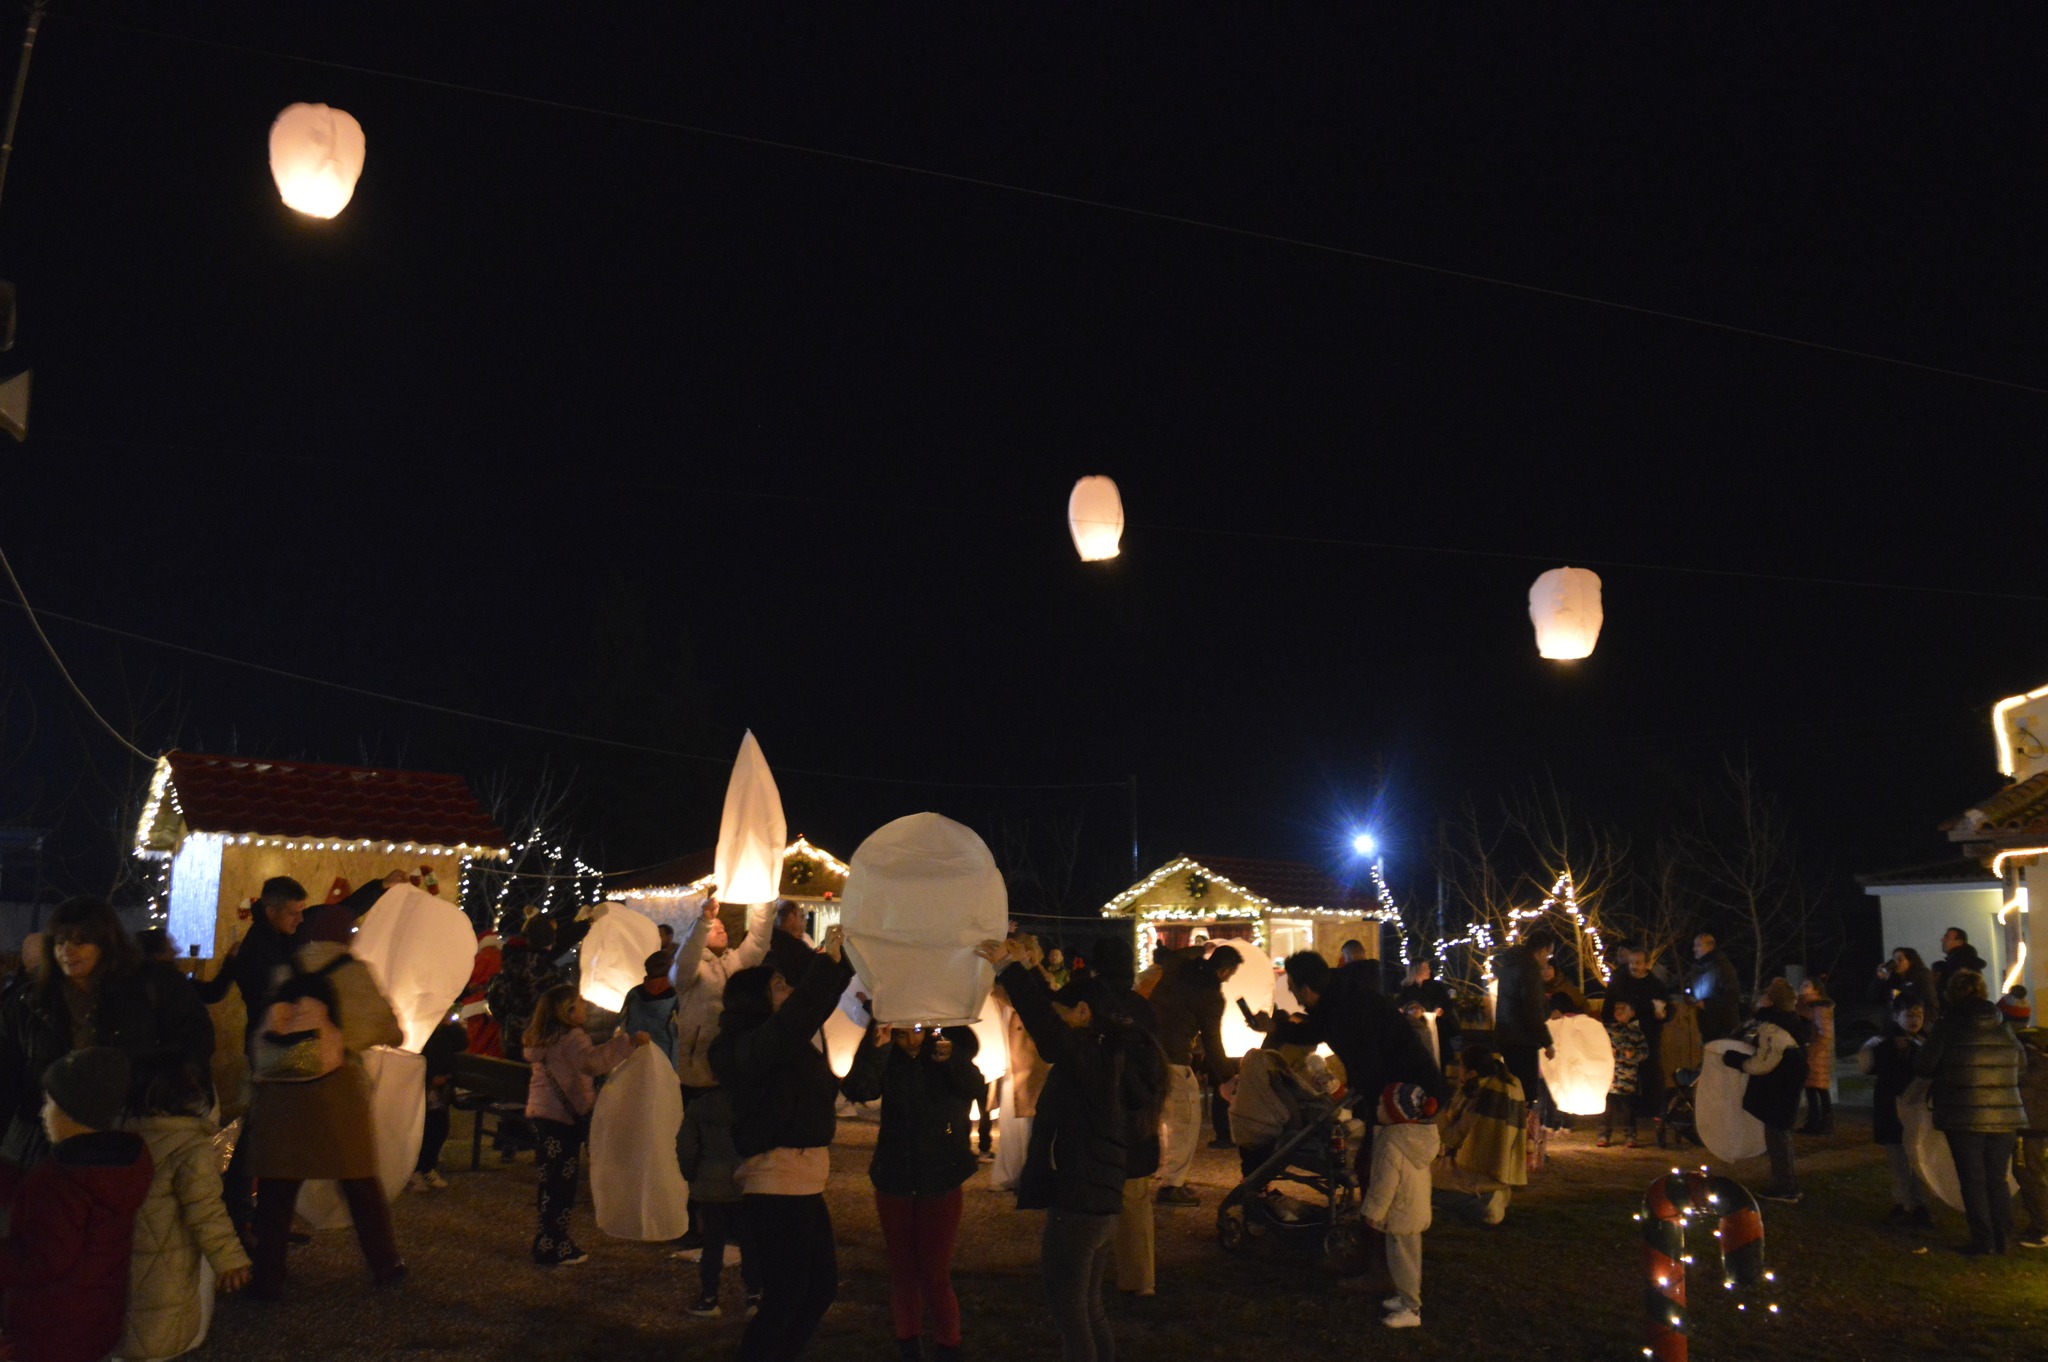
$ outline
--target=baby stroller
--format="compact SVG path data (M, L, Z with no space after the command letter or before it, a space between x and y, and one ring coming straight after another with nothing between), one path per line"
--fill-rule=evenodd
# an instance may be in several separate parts
M1220 1245L1229 1252L1246 1252L1256 1240L1265 1239L1320 1251L1338 1267L1355 1270L1364 1260L1364 1246L1358 1232L1359 1187L1352 1161L1362 1125L1353 1115L1349 1097L1343 1103L1308 1094L1300 1101L1300 1115L1277 1139L1272 1154L1230 1191L1217 1209L1217 1229Z
M1688 1143L1694 1146L1703 1145L1697 1130L1695 1099L1699 1070L1690 1068L1676 1070L1671 1087L1657 1116L1656 1142L1659 1148L1681 1148Z

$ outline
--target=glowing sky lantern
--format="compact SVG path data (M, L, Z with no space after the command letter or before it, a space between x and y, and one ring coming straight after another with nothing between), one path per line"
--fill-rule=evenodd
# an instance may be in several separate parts
M405 883L385 892L364 916L349 949L367 967L403 1028L405 1049L418 1054L468 984L477 949L477 938L470 920L455 904Z
M1603 623L1600 577L1590 570L1566 567L1544 571L1530 589L1529 606L1541 657L1554 660L1581 660L1592 654Z
M778 897L787 842L785 817L776 783L755 737L750 730L744 736L728 786L715 853L714 876L720 902L754 904L771 902Z
M1070 531L1077 551L1083 561L1104 561L1118 556L1124 524L1124 514L1118 489L1114 481L1107 476L1095 475L1078 479L1070 495L1068 512Z
M594 1006L614 1013L621 1009L626 992L646 979L646 959L661 947L658 929L649 918L624 904L612 903L605 905L603 915L596 919L580 948L580 995Z
M350 201L365 161L366 143L361 125L349 113L321 104L293 104L282 111L272 125L269 138L270 167L282 201L293 210L314 218L333 219Z
M1540 1061L1541 1074L1559 1110L1575 1115L1598 1115L1604 1112L1614 1075L1614 1054L1605 1026L1591 1016L1577 1015L1552 1019L1548 1024L1554 1041L1555 1058L1543 1057Z
M847 951L873 1001L875 1018L887 1024L970 1025L980 1018L994 974L974 951L978 942L1005 937L1009 905L1003 880L985 843L972 829L935 813L918 813L894 820L867 838L852 856L841 916Z
M1265 1037L1248 1026L1238 1005L1241 998L1254 1014L1273 1012L1275 1001L1275 977L1271 959L1262 949L1245 940L1231 940L1218 943L1236 950L1242 958L1240 966L1222 986L1225 1004L1220 1033L1226 1055L1239 1059L1246 1053L1263 1045Z

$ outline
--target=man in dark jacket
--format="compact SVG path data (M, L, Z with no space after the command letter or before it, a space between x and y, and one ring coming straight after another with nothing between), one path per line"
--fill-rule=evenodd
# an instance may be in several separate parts
M1114 1267L1117 1287L1125 1293L1150 1298L1156 1291L1156 1231L1151 1182L1161 1163L1160 1114L1169 1081L1165 1053L1158 1043L1158 1022L1150 1001L1135 990L1135 952L1127 937L1110 937L1097 942L1089 957L1120 1015L1154 1043L1148 1047L1131 1047L1130 1062L1142 1061L1146 1069L1144 1080L1157 1090L1158 1099L1128 1111L1126 1142L1126 1183L1114 1241Z
M1222 985L1241 967L1242 956L1233 948L1224 944L1205 957L1193 948L1170 959L1150 999L1167 1065L1169 1086L1164 1113L1164 1133L1157 1200L1160 1205L1183 1207L1199 1205L1199 1197L1187 1186L1201 1129L1201 1077L1219 1087L1235 1075L1237 1065L1223 1052L1221 1025L1224 1008Z
M291 954L297 944L296 935L308 904L308 892L292 877L280 876L265 881L253 912L250 928L213 979L198 986L202 999L210 1005L224 1000L230 985L239 992L246 1011L244 1044L245 1050L261 1023L264 1012L280 981L290 973Z
M1967 933L1959 927L1950 927L1944 934L1941 942L1944 958L1935 962L1931 968L1936 1003L1945 1005L1950 981L1959 970L1970 970L1982 973L1987 967L1987 963L1969 942Z
M1302 1021L1262 1017L1253 1020L1255 1028L1267 1031L1277 1044L1328 1045L1345 1070L1345 1087L1350 1094L1374 1097L1390 1083L1415 1083L1440 1103L1448 1102L1451 1087L1414 1027L1390 999L1358 980L1351 969L1332 970L1327 961L1315 951L1301 951L1287 957L1284 965L1290 989L1306 1010ZM1358 1112L1371 1121L1370 1100Z
M1732 962L1719 948L1716 938L1711 933L1700 933L1694 940L1694 962L1687 980L1687 990L1697 1011L1702 1044L1734 1036L1744 1025L1740 983Z
M1554 1056L1553 1039L1547 1023L1547 993L1542 971L1557 946L1556 937L1547 928L1536 928L1516 944L1497 952L1491 963L1497 984L1494 1035L1504 1063L1520 1082L1527 1099L1549 1112L1549 1097L1538 1059L1539 1052Z

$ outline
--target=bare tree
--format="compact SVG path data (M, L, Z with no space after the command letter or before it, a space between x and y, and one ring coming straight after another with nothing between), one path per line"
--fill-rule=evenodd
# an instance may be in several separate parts
M1726 945L1749 957L1751 996L1762 989L1768 960L1796 950L1802 960L1813 933L1816 903L1801 872L1791 829L1776 799L1762 789L1747 753L1726 763L1722 787L1702 800L1696 820L1681 830L1676 840L1678 859L1699 900L1707 921Z

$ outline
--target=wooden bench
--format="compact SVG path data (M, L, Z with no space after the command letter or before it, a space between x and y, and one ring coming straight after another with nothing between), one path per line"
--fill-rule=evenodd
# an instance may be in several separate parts
M525 1114L531 1066L491 1056L460 1054L452 1056L451 1106L473 1114L471 1172L479 1169L486 1118L495 1118L495 1134L512 1134L532 1145L535 1136Z

